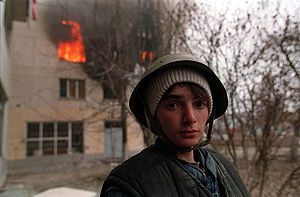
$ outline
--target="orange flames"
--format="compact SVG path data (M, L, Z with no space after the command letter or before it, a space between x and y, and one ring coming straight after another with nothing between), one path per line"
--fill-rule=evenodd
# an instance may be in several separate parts
M143 62L146 62L148 60L150 62L152 62L155 55L154 52L150 51L151 52L144 51L142 54L142 58Z
M64 20L63 19L62 24L71 26L71 41L67 42L59 42L58 53L58 57L63 59L67 61L74 62L80 62L84 63L86 60L85 50L84 46L82 42L81 29L80 25L77 22L73 21L68 21Z

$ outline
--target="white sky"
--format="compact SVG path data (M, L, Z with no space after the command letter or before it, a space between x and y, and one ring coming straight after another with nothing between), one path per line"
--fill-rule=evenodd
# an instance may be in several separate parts
M212 7L216 8L217 11L224 11L228 5L229 10L234 10L237 8L243 9L247 9L249 6L250 5L254 5L261 1L262 0L205 0L201 2L204 2L212 6ZM269 3L276 5L278 1L279 2L282 4L282 8L286 10L290 13L297 13L297 18L300 19L300 0L269 0Z

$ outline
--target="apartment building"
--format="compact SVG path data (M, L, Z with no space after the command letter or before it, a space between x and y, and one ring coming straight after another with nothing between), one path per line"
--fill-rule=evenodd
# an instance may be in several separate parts
M9 71L4 69L3 75L1 63L1 82L5 92L1 98L1 106L6 105L7 112L1 111L2 121L4 113L6 122L2 128L1 134L6 134L5 148L1 149L7 161L7 168L9 172L40 171L87 164L92 162L101 164L103 162L119 161L139 151L144 147L143 136L139 126L130 115L126 120L126 140L122 139L124 135L121 125L121 109L116 99L112 97L109 90L90 78L83 70L81 65L85 60L86 55L82 49L77 55L68 54L68 44L75 44L66 42L55 42L49 35L49 22L46 13L50 10L54 15L58 7L57 2L49 0L33 1L26 0L22 1L7 0L5 9L8 20L6 38L1 40L1 47L3 40L7 40L9 65ZM80 28L79 23L61 20L56 22L68 25L72 32L77 31L78 35L76 42L80 44ZM5 68L8 64L0 58ZM8 82L9 86L2 82L2 80ZM80 47L84 47L82 42ZM128 96L130 91L128 88Z

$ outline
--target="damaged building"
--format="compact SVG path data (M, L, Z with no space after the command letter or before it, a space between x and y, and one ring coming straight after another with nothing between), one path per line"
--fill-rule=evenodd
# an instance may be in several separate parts
M130 114L123 120L122 115L122 109L108 83L100 83L82 68L91 57L85 41L85 35L94 36L84 28L90 25L80 19L87 17L76 13L72 18L70 13L62 15L60 10L67 10L66 6L71 8L74 4L80 7L88 1L78 0L74 1L28 0L1 0L0 4L1 14L1 97L0 113L1 129L1 150L0 165L4 176L6 172L35 172L93 163L110 162L118 162L141 150L144 146L143 131ZM135 62L152 61L154 56L153 47L146 48L147 44L136 50ZM153 38L153 34L144 33L148 29L143 27L143 32L138 32L139 39L138 44L146 37ZM131 0L141 7L149 7L149 1ZM129 85L125 92L127 98L130 93ZM111 54L117 59L118 54Z

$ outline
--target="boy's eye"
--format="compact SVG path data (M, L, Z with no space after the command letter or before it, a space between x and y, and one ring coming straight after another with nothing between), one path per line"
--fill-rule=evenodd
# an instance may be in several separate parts
M178 105L175 103L169 103L168 105L167 103L167 108L170 109L175 109Z
M195 105L197 108L201 108L205 106L206 104L206 102L199 101L195 103Z

